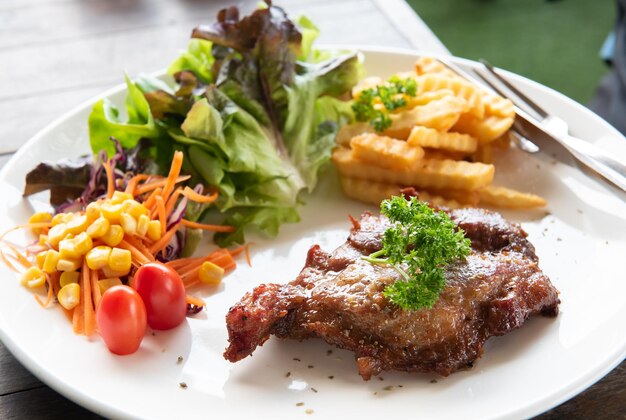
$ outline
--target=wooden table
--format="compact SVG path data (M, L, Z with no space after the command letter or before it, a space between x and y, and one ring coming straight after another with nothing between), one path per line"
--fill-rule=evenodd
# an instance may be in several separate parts
M186 44L191 28L198 24L212 21L219 8L237 2L190 0L90 0L3 0L0 4L0 151L0 168L6 163L14 151L38 131L59 116L104 90L121 82L124 70L130 75L158 70L166 66ZM413 48L447 55L447 50L428 28L402 0L285 0L280 3L293 15L304 13L315 21L321 28L320 42ZM0 418L62 418L77 416L84 418L99 417L68 400L42 383L25 369L0 342ZM626 362L598 383L577 397L538 417L542 419L561 418L626 418Z

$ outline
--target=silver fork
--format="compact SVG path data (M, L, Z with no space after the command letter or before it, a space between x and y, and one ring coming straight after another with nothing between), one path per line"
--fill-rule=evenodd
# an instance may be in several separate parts
M474 69L472 74L459 66L444 59L439 59L440 62L458 75L492 93L496 93L511 100L515 106L516 118L512 131L516 134L515 140L522 150L533 153L540 149L535 144L539 144L547 149L559 145L579 162L599 176L613 185L626 192L626 165L609 156L603 151L591 143L569 134L568 126L565 121L547 112L504 78L485 59L481 61L490 74L495 77L508 92L506 93L493 82Z

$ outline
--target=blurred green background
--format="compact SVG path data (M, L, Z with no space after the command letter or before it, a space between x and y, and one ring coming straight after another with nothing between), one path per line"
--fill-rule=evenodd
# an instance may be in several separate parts
M528 77L561 92L583 104L587 104L593 95L597 84L609 69L598 55L605 39L614 26L616 17L616 5L614 0L560 0L556 1L536 0L406 0L454 55L471 59L485 58L497 66Z

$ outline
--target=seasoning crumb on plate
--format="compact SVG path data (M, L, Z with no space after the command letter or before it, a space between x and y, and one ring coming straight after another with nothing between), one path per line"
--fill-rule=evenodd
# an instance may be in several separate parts
M178 356L177 358L177 362L175 363L180 364L182 363L184 359L183 360L183 356Z
M304 404L304 402L299 402L295 404L297 405L295 406L303 406Z
M188 388L188 384L187 386L186 382L180 382L179 385L180 388L182 389L186 389Z
M306 409L305 412L307 414L313 414L314 412L314 410L309 408L310 409Z

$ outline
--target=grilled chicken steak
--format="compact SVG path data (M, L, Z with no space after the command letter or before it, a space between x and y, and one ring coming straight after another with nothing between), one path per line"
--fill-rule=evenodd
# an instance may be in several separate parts
M352 219L353 226L347 242L329 254L316 245L308 251L306 263L298 277L289 284L262 284L230 308L226 318L230 344L223 355L232 363L245 358L273 334L281 338L304 339L317 337L341 348L354 351L359 373L366 381L386 369L414 372L434 372L446 376L459 369L470 366L481 356L483 345L489 337L502 335L522 325L529 316L536 314L555 317L558 312L558 292L539 268L533 245L526 238L526 234L519 226L509 223L496 213L481 209L462 209L449 211L450 216L472 242L472 251L467 259L450 265L446 269L446 286L433 308L405 312L382 295L386 285L398 280L399 274L390 267L370 264L360 258L382 248L381 237L390 222L384 217L365 213L359 221Z

